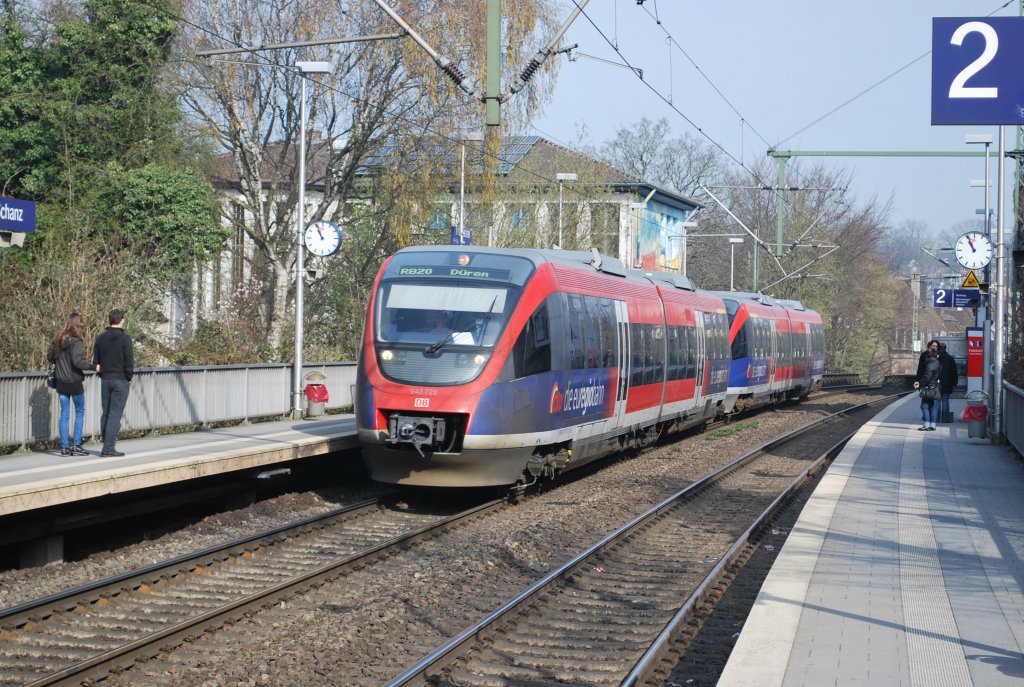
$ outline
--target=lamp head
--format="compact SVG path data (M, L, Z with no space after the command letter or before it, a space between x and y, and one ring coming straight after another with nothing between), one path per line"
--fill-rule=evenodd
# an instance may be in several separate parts
M324 74L332 72L332 66L330 62L322 61L295 61L295 67L301 72L305 74L312 73L322 73Z

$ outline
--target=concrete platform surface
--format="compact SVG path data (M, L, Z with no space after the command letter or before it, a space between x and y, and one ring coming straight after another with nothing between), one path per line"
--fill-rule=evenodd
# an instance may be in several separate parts
M0 516L116 493L241 470L273 465L281 462L353 448L357 445L354 415L328 415L321 419L278 421L117 441L117 450L125 453L125 457L101 457L99 444L85 446L91 455L82 457L61 457L57 451L0 457Z
M835 460L802 513L763 586L718 685L722 687L860 685L981 686L1024 685L1024 467L1012 449L991 445L987 439L969 438L966 423L940 424L935 432L920 432L919 398L915 393L887 408L861 430ZM954 416L961 418L965 401L953 399Z

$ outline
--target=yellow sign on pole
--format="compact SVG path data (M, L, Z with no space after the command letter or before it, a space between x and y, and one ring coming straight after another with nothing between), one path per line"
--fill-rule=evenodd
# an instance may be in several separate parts
M975 270L969 270L960 288L969 289L979 289L980 283L974 271Z

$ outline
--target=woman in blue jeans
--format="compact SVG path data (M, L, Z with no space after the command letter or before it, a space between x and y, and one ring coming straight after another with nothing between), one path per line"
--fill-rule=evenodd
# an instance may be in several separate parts
M930 342L926 355L922 360L918 379L913 388L922 390L933 387L935 391L934 398L921 398L921 407L923 424L918 431L935 431L938 418L939 406L938 402L939 394L939 379L941 366L938 355L939 351L938 342Z
M95 370L95 366L84 358L84 329L82 317L79 313L71 311L64 326L51 343L47 357L50 362L55 364L55 389L58 393L60 406L59 427L62 456L83 456L88 454L82 447L82 436L85 410L84 381L84 370ZM72 444L69 430L71 407L74 403L75 417L73 440Z

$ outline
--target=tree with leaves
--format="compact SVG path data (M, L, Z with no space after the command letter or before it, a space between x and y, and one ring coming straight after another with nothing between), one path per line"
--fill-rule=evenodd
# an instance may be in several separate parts
M0 64L13 68L1 75L13 96L0 106L0 153L4 192L37 202L37 228L21 249L0 250L0 276L5 292L18 295L0 315L0 353L4 369L35 369L43 365L46 346L44 332L53 331L73 307L99 326L109 309L120 306L138 315L131 319L141 340L139 362L158 362L167 345L160 338L162 301L171 283L222 242L225 235L214 215L211 186L193 165L195 152L183 143L180 112L163 79L178 20L165 0L143 3L126 0L85 0L78 11L67 11L50 31L39 31L41 6L21 7L11 0L5 0L0 25Z
M374 3L350 5L253 0L207 0L189 4L180 48L183 67L180 77L183 101L193 123L214 137L225 156L215 173L231 191L231 201L223 206L223 221L245 237L246 280L263 290L252 318L262 323L264 335L282 356L288 355L289 327L293 319L296 248L298 157L300 75L293 67L298 60L330 60L334 71L309 80L306 183L309 189L303 222L326 220L341 224L352 237L372 227L380 234L368 238L371 256L384 255L412 240L417 227L428 226L442 192L443 157L434 155L438 140L458 141L458 132L480 127L482 105L457 89L410 38L249 52L245 60L204 61L191 57L202 50L308 41L335 36L396 34L395 23ZM395 7L439 53L457 57L463 69L484 81L485 16L476 5L432 0L422 3L401 3ZM535 34L549 32L554 25L554 0L516 0L505 3L503 25L507 80L535 46ZM505 106L505 117L525 117L548 93L551 71L547 71ZM324 263L323 279L361 259L343 256ZM335 306L364 311L365 299ZM364 217L363 205L373 205ZM225 294L214 294L220 304ZM344 291L328 287L336 295Z

